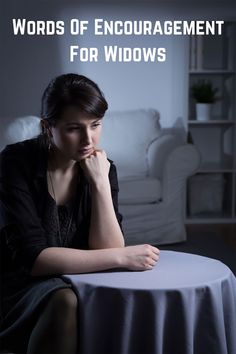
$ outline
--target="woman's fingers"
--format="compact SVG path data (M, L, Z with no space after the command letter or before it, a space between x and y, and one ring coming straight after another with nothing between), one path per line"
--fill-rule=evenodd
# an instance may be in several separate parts
M153 255L152 258L156 263L159 259L159 255Z
M94 149L92 153L88 156L88 159L91 159L91 157L96 157L100 159L100 158L104 158L105 161L109 161L107 159L107 155L105 151L105 150L98 149Z
M155 266L159 259L160 254L160 250L157 247L149 245L150 244L145 244L144 246L146 250L146 254L148 262L147 261L148 265Z
M148 244L142 244L140 245L130 246L126 246L123 250L122 248L122 253L124 252L125 258L124 256L123 260L125 267L127 267L132 270L145 270L152 269L157 263L159 259L160 252L158 248L155 247Z
M101 149L96 149L98 148L94 149L93 153L96 154L96 153L100 153L106 156L106 154L105 150Z
M155 266L158 261L160 256L160 250L155 247L153 247L152 250L152 255L151 257L153 262L153 266L154 264Z
M152 246L152 249L155 254L160 254L160 250L156 247Z
M103 182L107 183L107 177L109 173L110 166L110 162L108 160L106 156L106 152L104 150L96 149L90 155L81 162L81 166L83 169L90 183L95 185L101 182L103 183Z

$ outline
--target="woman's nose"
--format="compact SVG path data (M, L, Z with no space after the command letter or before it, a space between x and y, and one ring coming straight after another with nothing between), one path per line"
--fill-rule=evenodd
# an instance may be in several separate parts
M90 131L88 130L84 130L82 135L81 140L84 145L90 145L92 141L92 136Z

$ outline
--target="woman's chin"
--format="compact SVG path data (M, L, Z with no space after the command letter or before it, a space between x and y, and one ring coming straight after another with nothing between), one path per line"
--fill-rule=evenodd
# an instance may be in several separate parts
M75 159L80 162L81 161L87 158L88 157L79 157Z

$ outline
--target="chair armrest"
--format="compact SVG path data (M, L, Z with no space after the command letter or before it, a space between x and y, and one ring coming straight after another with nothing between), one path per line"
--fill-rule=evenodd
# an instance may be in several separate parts
M191 144L185 144L178 147L171 152L168 157L163 171L163 200L170 201L174 200L179 195L185 193L187 177L196 173L200 165L201 160L199 152L195 146Z
M41 132L40 123L40 118L35 116L24 116L26 117L10 118L1 118L1 126L2 128L0 138L0 152L4 149L6 145L16 143L28 139L35 137Z
M200 153L194 145L181 143L180 140L170 135L163 135L162 137L156 140L150 145L148 153L149 173L151 177L155 177L160 179L162 183L162 197L164 201L170 201L174 199L183 192L187 177L195 173L200 165Z
M172 151L179 146L182 146L183 144L178 138L170 134L164 134L153 141L152 141L148 148L147 155L147 159L149 175L151 177L155 177L161 179L162 179L163 175L163 170L166 163L167 158Z

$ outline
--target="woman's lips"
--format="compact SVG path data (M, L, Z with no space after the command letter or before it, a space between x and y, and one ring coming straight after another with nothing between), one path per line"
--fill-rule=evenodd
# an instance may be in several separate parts
M93 148L88 148L90 149L85 148L87 149L81 149L77 151L81 154L87 154L92 152L93 150Z

